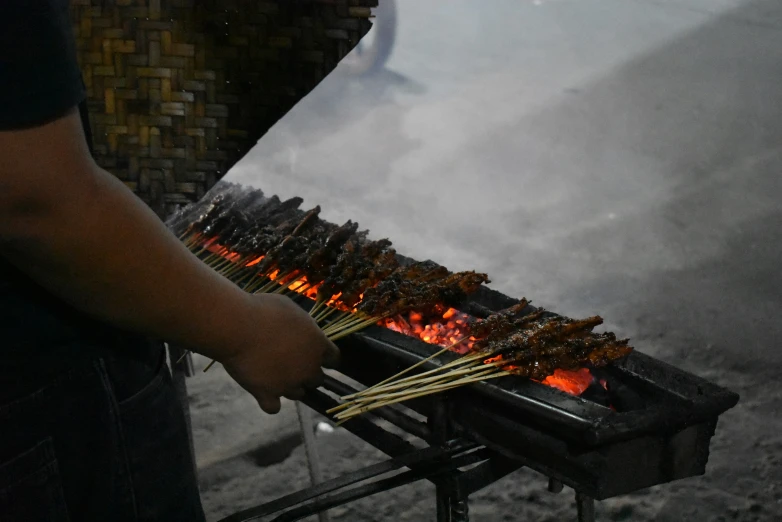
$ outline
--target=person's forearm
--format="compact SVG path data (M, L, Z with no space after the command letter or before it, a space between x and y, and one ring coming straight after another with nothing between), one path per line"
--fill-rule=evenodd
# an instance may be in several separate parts
M219 358L234 349L224 345L220 334L246 318L221 314L220 310L243 310L248 296L225 278L221 277L190 253L146 205L138 199L119 180L94 166L86 173L78 190L32 204L22 205L16 213L5 214L6 219L17 219L14 234L1 245L1 253L40 284L76 308L121 327L185 345L206 355Z

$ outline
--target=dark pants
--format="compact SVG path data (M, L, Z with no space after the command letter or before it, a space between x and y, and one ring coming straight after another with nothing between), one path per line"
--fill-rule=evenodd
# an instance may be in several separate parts
M13 386L21 390L24 384L2 376L3 362L0 358L0 424L0 522L59 522L204 521L204 516L200 501L184 418L161 347L156 346L147 361L109 357L86 360L35 386L14 397Z

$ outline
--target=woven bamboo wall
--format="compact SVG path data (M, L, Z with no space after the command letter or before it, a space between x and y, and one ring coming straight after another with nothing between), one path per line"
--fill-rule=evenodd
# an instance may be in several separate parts
M165 217L178 206L199 199L220 177L255 145L260 137L324 78L370 29L370 8L378 5L376 0L71 0L71 14L87 91L96 161L126 183L160 215Z

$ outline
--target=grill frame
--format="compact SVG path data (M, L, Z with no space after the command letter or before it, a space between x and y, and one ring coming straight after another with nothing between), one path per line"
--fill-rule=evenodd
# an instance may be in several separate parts
M447 405L449 420L460 437L478 442L507 457L538 471L598 500L629 493L651 486L705 473L710 440L716 429L718 415L701 415L701 419L692 417L690 422L650 429L656 416L648 418L649 429L631 431L631 421L617 423L617 429L611 434L609 422L590 423L580 419L574 421L581 425L580 432L571 428L571 421L578 418L544 407L528 411L520 418L521 409L511 409L518 396L492 389L492 383L479 383L433 397L425 397L404 403L407 407L428 418L434 414L437 400L442 399ZM341 374L368 386L394 374L395 370L368 373L356 368L370 361L378 361L377 342L368 331L339 343L345 361L352 361L339 369ZM553 389L543 391L565 396L563 400L584 401ZM399 360L415 362L425 357L407 356ZM544 419L531 417L529 411L544 414ZM602 439L591 439L595 433L603 433ZM325 410L315 406L316 411L325 415ZM549 388L543 384L530 383L543 388ZM364 357L355 355L364 350ZM538 406L536 402L523 403Z
M507 377L462 387L443 394L416 399L405 403L405 407L431 419L440 401L444 402L449 423L458 436L484 445L502 455L561 482L592 498L602 500L682 478L705 474L710 442L715 432L719 415L738 404L739 396L733 392L635 350L627 357L604 369L604 375L644 396L645 407L621 412L527 379ZM337 342L343 355L339 373L366 386L370 386L433 354L438 347L376 325ZM481 317L517 302L494 290L483 288L460 310ZM432 369L459 356L448 354L415 369L417 373ZM391 407L386 417L403 414L403 409ZM331 391L344 395L343 389Z
M464 522L468 519L467 496L524 465L549 477L549 490L558 493L564 483L575 490L579 522L594 521L594 502L683 478L704 474L719 415L736 405L740 397L731 391L634 350L628 357L593 372L608 381L607 393L618 412L584 396L577 397L528 379L509 376L378 409L344 423L345 428L393 458L413 459L418 464L409 466L410 474L337 493L340 481L354 483L349 476L333 480L329 486L322 485L231 516L224 522L254 519L244 517L270 509L287 510L278 520L288 520L396 487L404 483L427 478L437 486L438 522ZM345 380L350 380L369 387L438 352L439 347L375 325L338 341L343 354L341 367L325 380L324 389L338 397L356 392ZM375 417L385 419L404 431L428 443L430 448L447 448L454 444L472 444L481 449L479 466L461 471L459 462L415 460L420 451L398 435L372 422ZM478 318L516 304L517 300L484 286L457 309ZM322 414L337 404L334 397L318 390L309 393L302 402ZM447 354L420 365L413 373L422 373L457 358L458 354ZM314 303L300 295L296 300L307 311ZM357 481L372 477L367 470L356 472ZM176 229L183 215L171 219L169 225ZM307 507L295 499L306 497L313 500ZM414 261L399 255L402 265Z

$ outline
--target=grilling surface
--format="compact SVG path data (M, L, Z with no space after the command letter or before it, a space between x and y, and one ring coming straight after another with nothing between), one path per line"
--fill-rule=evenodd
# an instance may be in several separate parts
M480 319L456 310L489 279L473 271L453 273L433 262L401 263L389 240L370 241L352 220L339 227L319 219L320 207L304 212L299 209L302 199L265 198L261 191L223 183L197 204L176 215L169 224L188 246L213 267L250 292L288 293L295 297L306 296L316 301L311 313L331 339L337 340L377 323L452 349L458 353L478 353L458 369L465 377L455 381L445 374L431 392L511 374L531 378L575 395L592 388L591 396L604 402L607 394L598 391L597 382L608 392L608 381L595 379L587 367L603 366L630 353L626 340L617 340L612 333L593 333L593 328L603 322L598 316L577 321L530 308L524 299L514 301L506 310ZM462 321L449 320L457 313ZM419 393L427 387L415 386Z
M509 375L451 391L448 395L450 421L461 435L599 499L704 472L711 438L720 414L738 402L736 394L635 351L600 366L585 364L532 375L533 379ZM305 213L297 209L302 202L298 197L284 202L235 185L221 183L204 200L173 217L168 225L205 261L250 291L286 292L323 323L331 338L336 338L344 355L340 373L370 387L415 364L420 364L410 375L438 369L476 348L480 338L468 335L476 325L484 325L500 311L518 308L513 320L536 314L542 323L560 318L483 286L485 276L470 272L422 309L395 309L396 315L372 316L355 314L370 287L348 286L344 302L314 277L308 278L267 261L265 255L259 255L258 244L270 250L308 227L327 240L356 234L361 249L367 246L388 265L444 277L450 272L432 262L417 262L395 254L386 240L367 244L366 235L351 221L340 227L319 221L317 208ZM237 224L248 223L236 214L214 213L214 202L233 201L232 208L258 211L271 200L276 208L285 210L282 216L266 216L265 227L278 227L275 237L254 236ZM404 404L430 418L438 399L423 395ZM381 279L368 263L363 265L363 279L354 276L344 281L369 280L375 293ZM288 240L296 248L284 254L302 267L292 252L305 253L299 240ZM198 231L191 226L211 209L213 219ZM452 346L453 352L428 360L445 345ZM313 267L323 275L326 265Z

